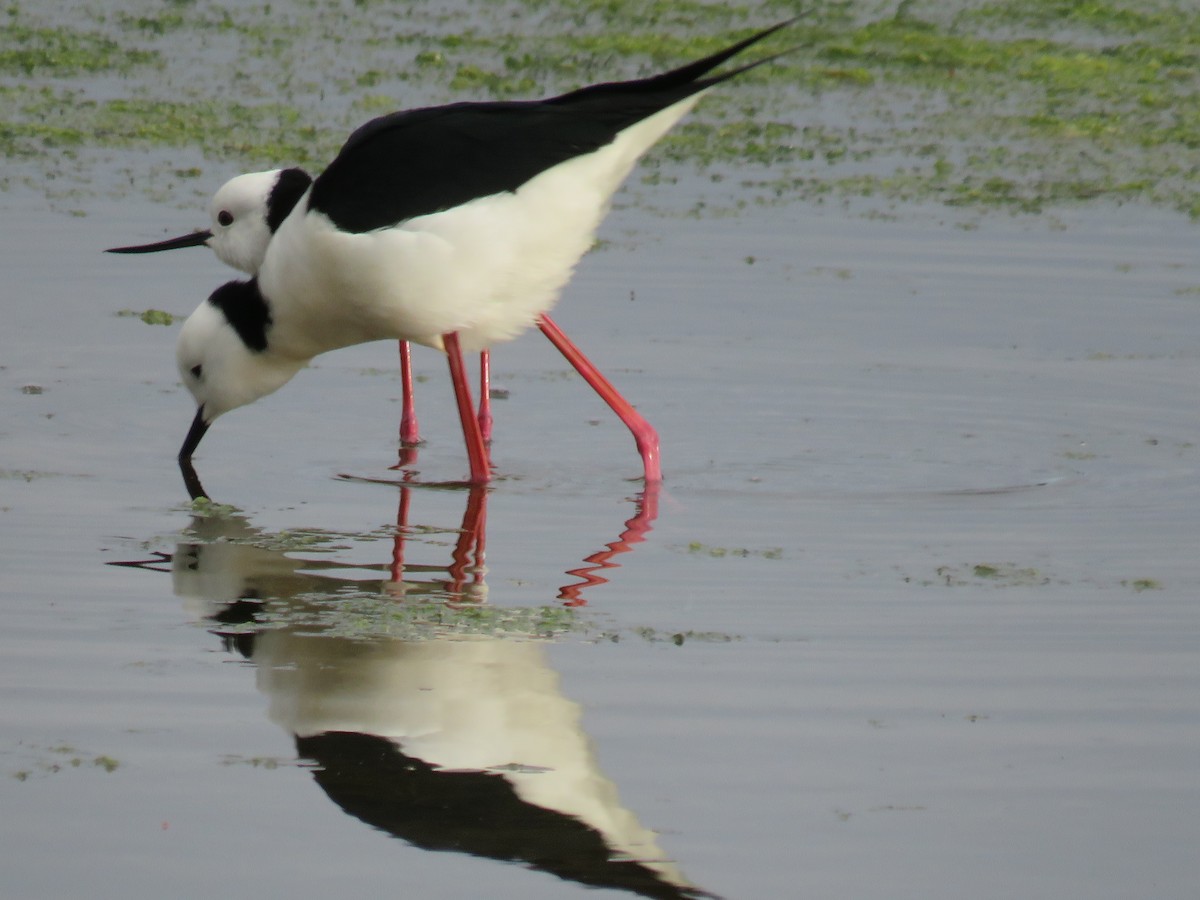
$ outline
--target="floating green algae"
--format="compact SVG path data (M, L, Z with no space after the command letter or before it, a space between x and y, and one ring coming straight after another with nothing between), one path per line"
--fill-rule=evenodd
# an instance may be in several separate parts
M128 72L140 66L162 63L157 51L141 49L103 35L66 26L44 27L24 24L21 6L13 4L6 10L0 26L0 73L29 76L36 73L64 76L112 71Z
M144 324L171 326L177 317L167 312L156 309L148 309L141 312L129 309L122 309L115 314L119 317L132 318L139 318Z

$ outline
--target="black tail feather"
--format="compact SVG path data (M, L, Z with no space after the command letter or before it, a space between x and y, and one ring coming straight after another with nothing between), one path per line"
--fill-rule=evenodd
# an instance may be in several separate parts
M752 45L789 26L808 13L802 14L767 28L707 57L650 78L593 85L550 99L547 103L561 103L581 100L593 95L629 92L647 93L671 91L689 87L699 90L771 61L791 50L787 50L723 74L702 80L702 76Z

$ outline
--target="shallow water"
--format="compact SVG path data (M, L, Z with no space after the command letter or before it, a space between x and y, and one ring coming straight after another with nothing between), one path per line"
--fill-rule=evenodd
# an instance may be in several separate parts
M225 273L203 251L129 260L97 251L190 220L147 202L91 203L82 218L44 211L42 198L15 193L3 199L7 327L0 334L0 607L0 802L5 896L203 896L218 892L303 896L395 889L432 896L555 897L594 887L653 896L1189 897L1197 881L1200 715L1196 546L1200 544L1195 232L1175 217L1129 207L1065 215L1062 226L999 217L964 231L921 209L894 222L805 207L755 210L738 218L662 219L620 209L605 228L611 243L585 260L556 317L661 431L667 482L654 508L637 504L639 462L627 434L536 334L496 351L496 481L481 510L467 492L367 482L395 478L399 386L390 344L330 354L274 397L224 418L205 440L196 466L214 500L238 507L195 518L172 460L192 413L172 367L174 328L114 315L123 308L187 312ZM456 479L466 472L441 360L421 353L418 404L425 436L417 481ZM486 573L472 569L471 542L486 534Z
M201 224L199 197L236 170L237 131L204 150L58 146L5 168L0 199L5 322L0 338L0 895L27 898L248 895L301 897L392 892L422 897L562 897L600 888L613 897L1193 897L1197 881L1200 719L1197 303L1196 226L1167 213L1098 204L1022 218L869 199L847 206L756 206L753 180L834 177L834 155L773 170L729 164L723 183L657 162L631 182L555 317L662 432L666 485L646 496L630 437L536 333L495 352L497 481L486 493L430 487L467 471L442 360L417 351L423 445L412 465L397 470L395 347L384 343L325 356L278 394L224 418L204 441L196 466L218 507L192 509L173 461L192 406L173 369L174 327L151 326L119 310L187 312L229 273L203 251L137 258L103 256L101 247L156 239ZM100 75L58 70L10 90L10 101L47 85L84 118L95 99L200 97L252 105L288 142L296 138L277 97L331 135L390 95L415 103L462 98L440 67L418 71L407 16L459 31L439 8L371 6L330 40L325 3L276 8L271 28L248 6L232 32L203 4L185 11L208 24L175 29L158 4L106 3L69 22L159 50L168 65ZM779 92L762 110L803 124L861 120L865 134L881 109L920 132L919 104L882 76L871 91ZM465 3L491 60L514 30L503 7ZM551 86L647 64L600 54L545 80ZM854 164L884 175L914 162L903 144ZM744 115L758 88L699 116ZM726 29L721 11L679 33Z

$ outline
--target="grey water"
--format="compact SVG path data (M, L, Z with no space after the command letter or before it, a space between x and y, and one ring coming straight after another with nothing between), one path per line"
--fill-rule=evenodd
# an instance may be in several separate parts
M174 327L116 314L155 307L184 316L225 274L202 250L131 261L98 252L183 216L147 200L89 201L83 217L50 211L32 191L3 197L6 325L0 334L0 840L5 897L166 896L372 894L391 889L426 897L561 897L599 889L613 896L1186 897L1200 880L1194 852L1200 794L1199 397L1195 230L1174 216L1130 207L1071 212L1053 229L1037 218L995 218L965 230L918 211L888 221L798 205L706 220L618 210L567 292L556 318L662 432L665 487L640 505L639 463L628 434L536 333L495 351L497 481L477 509L469 492L424 487L466 474L442 360L418 354L418 401L426 442L408 470L396 469L399 383L392 344L370 345L325 356L278 394L217 422L195 463L218 508L192 510L173 460L192 413L173 368Z

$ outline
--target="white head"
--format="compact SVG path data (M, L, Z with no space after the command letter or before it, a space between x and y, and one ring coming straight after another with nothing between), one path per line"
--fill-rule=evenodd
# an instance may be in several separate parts
M209 205L211 228L153 244L116 248L109 251L119 253L144 253L202 245L210 247L221 261L234 268L251 275L257 274L265 256L271 237L311 185L311 177L301 169L289 168L242 174L228 181L216 192Z
M269 199L280 173L280 169L239 175L225 183L214 195L208 207L211 221L210 237L205 242L223 263L253 276L262 264L272 233L267 221Z
M198 410L193 429L180 453L181 458L190 457L208 425L225 412L250 403L279 389L307 364L307 360L298 360L271 352L266 341L271 315L254 280L246 282L231 282L223 286L196 309L183 325L177 345L177 363L182 380L196 400Z

